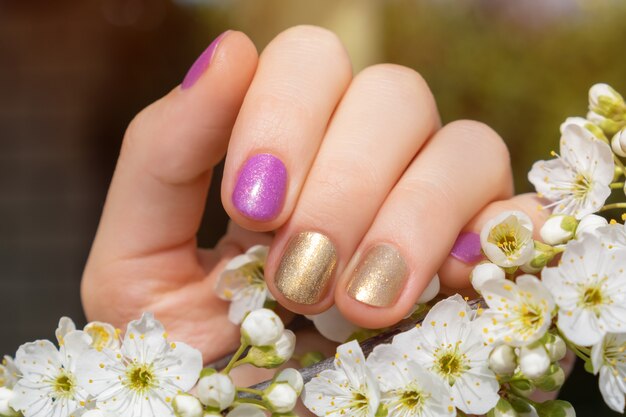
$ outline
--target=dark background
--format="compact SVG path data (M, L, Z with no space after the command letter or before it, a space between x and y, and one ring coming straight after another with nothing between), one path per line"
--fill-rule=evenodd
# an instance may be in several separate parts
M615 0L547 0L459 2L455 0L420 1L254 0L243 1L161 0L0 0L0 353L13 354L20 344L39 338L51 338L59 317L66 314L84 323L79 296L80 277L92 241L125 126L139 110L177 85L194 59L216 35L231 27L248 33L260 49L280 30L302 22L333 28L345 42L357 70L376 62L389 61L417 68L429 82L438 101L443 121L470 117L490 124L505 138L512 152L518 192L530 190L525 174L534 160L546 157L558 143L558 125L568 116L586 114L586 91L594 82L607 82L626 93L626 2ZM599 398L596 380L578 369L564 389L563 398L573 402L580 416L612 415ZM199 241L208 246L222 233L226 220L217 193L212 193Z

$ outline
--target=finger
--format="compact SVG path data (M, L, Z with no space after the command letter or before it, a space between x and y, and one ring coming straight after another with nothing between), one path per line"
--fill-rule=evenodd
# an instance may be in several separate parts
M399 321L410 311L443 262L463 225L488 202L512 194L511 172L506 146L495 132L481 123L466 121L458 121L445 126L428 142L391 192L378 213L374 222L364 238L337 285L335 301L344 316L356 324L366 327L384 327Z
M177 87L166 96L141 112L131 123L126 134L90 259L91 265L113 259L130 259L180 247L195 246L195 236L203 211L212 168L223 157L233 124L256 67L257 57L255 47L245 35L237 32L226 32L211 45L193 66L181 87Z
M260 58L259 67L238 117L228 151L222 188L222 201L227 212L237 223L252 230L265 231L277 229L290 215L320 144L330 118L337 104L351 80L351 65L345 49L335 34L325 29L308 26L299 26L285 31L270 43Z
M516 196L507 200L493 202L482 209L464 228L461 238L456 241L451 253L455 254L448 256L439 270L439 274L442 284L449 288L454 289L466 288L470 286L469 278L471 271L476 264L484 259L481 252L479 234L484 224L503 212L508 211L520 211L525 213L533 220L535 238L539 240L539 230L550 214L548 210L542 209L546 202L533 193L529 193Z
M419 149L440 124L433 97L424 80L414 70L394 65L378 65L365 70L355 78L336 111L292 216L284 228L279 231L271 251L266 272L268 286L279 302L291 310L305 314L314 314L327 309L333 302L333 273L340 273L370 225L385 198Z

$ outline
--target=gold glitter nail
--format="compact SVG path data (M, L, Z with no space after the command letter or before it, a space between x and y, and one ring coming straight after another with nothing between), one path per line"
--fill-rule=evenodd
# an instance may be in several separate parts
M359 301L372 306L381 307L388 307L394 303L403 287L408 273L408 268L402 256L396 248L387 244L382 244L368 250L355 269L349 282L347 291L350 296Z
M297 303L310 305L319 302L324 295L326 287L332 276L336 265L337 258L334 246L328 237L322 234L314 232L303 232L292 237L284 253L275 276L276 285L280 292L288 299Z

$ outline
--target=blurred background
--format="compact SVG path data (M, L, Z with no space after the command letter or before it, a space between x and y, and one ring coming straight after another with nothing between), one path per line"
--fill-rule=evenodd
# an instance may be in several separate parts
M59 316L67 315L84 322L79 297L79 280L92 241L125 127L139 110L180 83L188 67L215 36L229 28L247 32L261 50L279 31L296 24L316 24L332 29L344 40L357 71L370 64L387 61L413 67L427 79L434 93L444 122L460 118L476 119L491 125L507 141L512 153L518 193L530 190L525 174L534 160L548 157L548 152L557 146L559 124L568 116L586 114L586 92L594 82L605 82L626 93L626 3L622 0L472 0L341 1L215 0L0 0L0 353L13 354L21 343L39 338L51 338ZM580 416L612 416L601 402L595 380L578 369L563 390L563 398L573 402ZM200 238L201 244L211 245L224 230L226 219L217 193L211 194Z

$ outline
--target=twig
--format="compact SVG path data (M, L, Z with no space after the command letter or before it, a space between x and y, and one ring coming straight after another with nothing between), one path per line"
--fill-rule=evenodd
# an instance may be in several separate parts
M361 343L361 347L365 356L372 352L375 347L381 344L390 343L394 336L405 331L409 330L422 322L428 311L424 311L418 318L404 320L399 323L385 332L368 339ZM299 371L303 377L305 383L310 381L314 377L324 370L334 368L334 358L331 357L308 367L300 369ZM468 302L471 308L474 310L485 307L482 299L476 299ZM249 388L262 391L272 382L270 381L265 381ZM240 397L248 397L250 394L242 392Z

